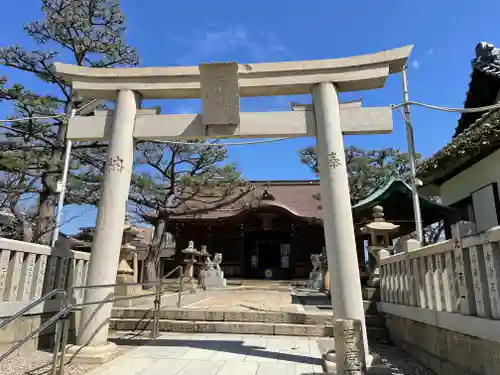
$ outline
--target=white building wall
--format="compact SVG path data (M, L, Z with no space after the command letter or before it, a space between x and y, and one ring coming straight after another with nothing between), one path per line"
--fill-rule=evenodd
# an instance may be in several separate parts
M500 188L500 149L493 153L472 166L466 170L460 173L440 186L440 192L443 204L450 205L467 198L472 197L476 226L478 231L483 231L499 224L497 216L497 208L495 204L493 185L495 182Z

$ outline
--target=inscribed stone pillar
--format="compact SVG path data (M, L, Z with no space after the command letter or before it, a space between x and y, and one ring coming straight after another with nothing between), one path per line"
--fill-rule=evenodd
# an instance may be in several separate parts
M335 349L336 371L337 374L362 375L367 373L365 351L363 347L362 327L360 322L355 320L342 320L340 319L335 321L334 326Z
M87 285L111 284L115 283L122 239L131 174L133 165L134 143L133 134L135 117L139 103L138 95L130 90L120 90L117 95L116 105L109 143L104 178L102 186L96 226L96 232L92 247L87 280ZM81 346L97 346L107 344L109 320L111 313L112 303L83 306L77 344ZM84 300L85 304L113 298L114 287L107 288L90 288L86 290Z
M343 138L341 129L338 96L334 83L319 83L314 86L312 91L315 117L316 121L316 134L320 175L321 199L327 257L330 274L332 305L336 318L360 320L361 324L365 351L368 347L360 277L357 259L352 212L344 151Z

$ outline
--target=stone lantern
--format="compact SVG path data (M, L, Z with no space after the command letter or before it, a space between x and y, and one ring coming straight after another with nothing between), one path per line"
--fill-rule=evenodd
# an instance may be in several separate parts
M211 254L207 251L207 246L202 244L201 249L199 252L199 259L200 257L199 265L198 282L200 286L204 289L205 289L204 281L205 275L205 270L210 261Z
M197 251L194 246L194 241L189 241L187 249L182 250L182 252L187 257L184 259L185 267L184 272L184 276L186 280L190 285L191 292L195 292L194 279L194 265L197 263L196 256L200 256L200 252Z
M117 283L131 283L135 282L134 277L134 270L129 266L128 259L132 257L136 249L131 243L137 235L139 231L131 225L125 224L123 231L122 243L120 251L120 258L118 267L117 272Z
M379 287L380 283L380 256L383 251L387 252L390 245L390 234L395 232L399 229L399 225L388 222L384 219L383 207L379 206L375 206L373 209L373 221L369 223L361 229L362 233L370 235L368 250L369 254L374 258L369 258L370 277L368 283L372 287Z
M129 265L127 260L135 253L136 247L131 243L140 231L129 224L125 224L123 231L122 244L120 251L120 257L116 279L117 286L115 286L115 297L130 297L137 296L142 294L142 285L128 285L136 282L133 269ZM121 307L130 307L141 303L141 299L133 299L129 300L125 299L116 301L115 301L114 305Z

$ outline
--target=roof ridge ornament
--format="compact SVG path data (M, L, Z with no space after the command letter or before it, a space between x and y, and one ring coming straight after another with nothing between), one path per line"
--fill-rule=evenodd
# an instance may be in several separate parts
M476 57L476 61L481 61L488 62L499 61L500 63L500 48L496 48L493 44L485 42L481 42L479 43L478 43L475 49Z

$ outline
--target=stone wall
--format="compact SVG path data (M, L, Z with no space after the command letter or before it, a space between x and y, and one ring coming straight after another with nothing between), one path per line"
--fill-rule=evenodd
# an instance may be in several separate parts
M456 332L433 325L386 313L385 316L387 327L395 344L424 365L430 368L439 375L500 375L500 342L485 339Z

